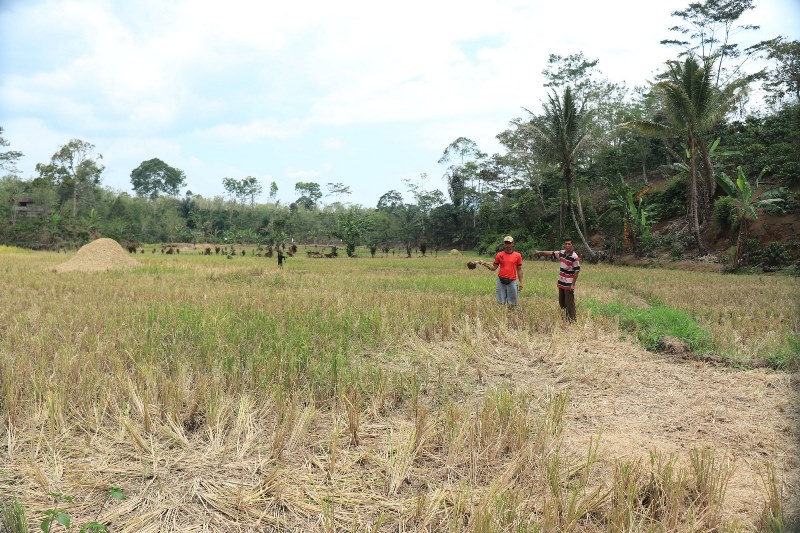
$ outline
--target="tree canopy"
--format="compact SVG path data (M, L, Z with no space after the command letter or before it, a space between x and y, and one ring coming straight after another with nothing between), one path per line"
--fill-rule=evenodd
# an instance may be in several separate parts
M186 179L183 171L170 166L158 158L154 158L143 162L135 169L130 174L132 187L135 192L141 196L155 200L159 195L164 194L171 196L177 196L182 188L186 186Z

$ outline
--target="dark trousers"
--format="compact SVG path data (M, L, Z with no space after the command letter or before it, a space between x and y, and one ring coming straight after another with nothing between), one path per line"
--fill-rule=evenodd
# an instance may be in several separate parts
M576 313L574 295L574 291L559 288L559 304L562 313L562 317L564 317L570 322L576 322Z

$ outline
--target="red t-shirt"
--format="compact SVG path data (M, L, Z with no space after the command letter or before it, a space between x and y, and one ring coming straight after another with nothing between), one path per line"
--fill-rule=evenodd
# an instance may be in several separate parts
M509 254L504 251L500 251L495 257L494 264L499 265L499 271L498 276L508 278L513 280L517 279L517 266L522 265L522 257L520 253L515 251Z

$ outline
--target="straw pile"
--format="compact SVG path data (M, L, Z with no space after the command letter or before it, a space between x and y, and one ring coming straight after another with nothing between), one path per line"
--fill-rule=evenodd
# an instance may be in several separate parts
M117 241L107 238L100 238L80 248L75 256L54 268L58 272L69 272L73 271L86 272L94 272L127 268L140 264L128 254Z

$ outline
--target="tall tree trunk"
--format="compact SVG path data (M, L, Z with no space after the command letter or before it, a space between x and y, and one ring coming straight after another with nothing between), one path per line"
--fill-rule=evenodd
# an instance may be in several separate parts
M582 206L580 194L578 186L576 188L575 195L580 221L582 225L582 229L584 233L588 235L588 232L583 210L582 211Z
M699 216L698 209L698 177L695 153L694 139L690 140L690 142L689 203L689 214L692 233L695 237L698 250L704 256L706 251L701 241Z
M713 164L711 160L711 154L707 143L704 139L700 139L699 144L705 176L705 186L707 197L707 203L703 206L704 220L710 220L713 212L713 201L717 186Z
M740 225L739 231L737 237L736 250L733 263L733 268L738 269L740 265L742 256L742 248L744 243L747 236L747 218L743 216L741 220Z
M580 239L587 251L590 257L594 257L595 254L586 239L579 225L572 202L571 193L571 180L565 179L567 202L567 207L570 212L575 228L578 233Z
M559 245L564 235L564 220L565 204L565 200L564 189L561 192L561 198L559 216L559 232L558 237Z
M692 133L690 133L690 154L692 171L695 177L695 184L697 207L697 216L699 224L702 225L706 220L706 207L709 203L708 196L708 188L704 177L698 168L697 158L702 159L701 150L699 144L700 140Z

